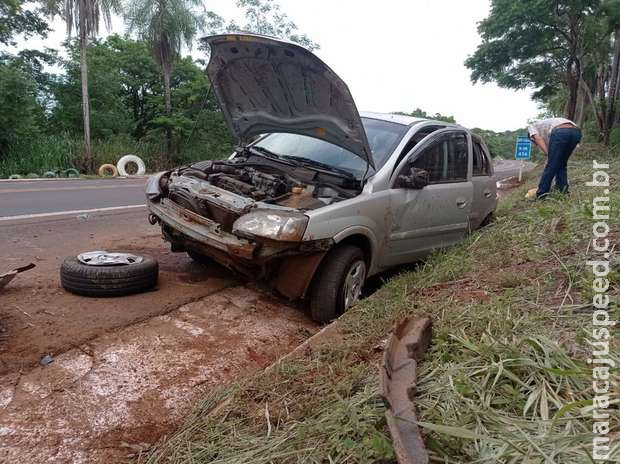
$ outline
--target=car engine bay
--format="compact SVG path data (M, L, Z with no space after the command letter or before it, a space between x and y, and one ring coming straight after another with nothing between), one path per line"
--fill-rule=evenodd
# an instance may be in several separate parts
M179 169L176 175L198 178L214 186L256 201L304 210L315 209L356 196L359 190L354 183L347 179L320 172L304 167L284 165L262 159L258 162L250 158L241 157L229 160L203 161ZM167 187L171 190L171 197L177 196L175 182L170 182Z

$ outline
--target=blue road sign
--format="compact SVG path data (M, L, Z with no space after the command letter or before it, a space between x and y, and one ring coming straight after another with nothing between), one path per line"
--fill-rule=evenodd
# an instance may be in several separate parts
M516 144L515 153L515 160L531 160L531 152L532 144L530 140L527 136L518 136Z

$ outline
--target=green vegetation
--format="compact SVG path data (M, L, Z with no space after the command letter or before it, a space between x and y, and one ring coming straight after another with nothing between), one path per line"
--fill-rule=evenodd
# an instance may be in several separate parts
M592 234L591 206L595 190L584 185L591 177L591 160L594 155L599 162L612 155L601 148L585 146L571 163L572 197L555 197L533 204L523 199L525 191L535 185L533 180L508 195L501 204L496 221L459 246L436 254L416 270L403 272L338 320L344 337L298 359L282 362L277 368L206 396L177 432L139 459L149 463L207 462L212 463L345 463L395 462L384 418L384 406L378 394L378 364L387 331L404 316L430 315L435 322L432 346L420 366L416 399L419 421L434 463L589 463L592 433L592 370L585 362L592 350L586 329L592 317L592 278L584 264L593 251L587 246ZM610 230L619 230L620 190L612 191ZM618 319L619 272L610 273L612 310ZM612 436L618 436L620 413L612 407ZM618 440L613 443L612 462L620 459ZM619 361L617 339L610 350L617 366ZM609 173L612 178L620 176L620 168L616 162ZM620 379L618 368L612 370L612 384ZM617 394L612 394L611 403L617 403Z
M535 88L534 97L543 103L548 115L563 115L581 125L589 127L599 141L607 145L618 136L611 133L618 127L618 107L620 100L620 0L522 0L517 2L510 0L492 0L490 15L480 23L478 28L482 41L473 55L464 62L472 71L472 81L496 82L499 86L512 89Z
M190 44L199 31L205 34L242 30L286 38L314 50L319 45L299 30L275 0L236 0L244 19L239 24L197 7L196 0L177 0L163 4L149 0L86 2L63 0L40 2L25 0L0 0L0 79L0 177L74 167L91 174L101 161L110 162L131 151L147 159L149 171L199 159L218 158L229 154L233 145L214 100L207 100L209 84L204 75L205 62L181 56L181 44ZM492 0L490 15L478 25L483 42L466 62L474 81L493 82L510 89L533 88L545 115L568 115L584 128L587 141L599 140L619 151L620 37L620 0L530 0L519 2ZM34 50L6 51L21 37L45 37L49 30L47 22L50 15L60 15L78 37L63 44L68 58L57 50ZM522 131L493 132L482 129L474 129L484 137L494 156L510 157L514 150L514 137ZM104 40L95 39L100 21L108 22L111 12L122 12L134 37L111 36ZM453 122L455 118L418 109L408 114ZM61 74L50 74L48 64L61 68ZM203 43L198 47L208 54Z
M103 40L94 39L100 19L106 22L111 11L118 11L121 3L116 0L99 2L64 0L45 3L47 9L19 0L0 0L0 46L12 45L18 36L46 36L48 28L45 16L49 13L60 14L79 37L62 45L68 58L61 59L57 50L22 50L17 53L0 50L0 179L10 175L76 168L85 173L92 173L103 162L116 162L123 154L134 153L144 158L150 171L202 159L220 158L232 153L232 142L214 98L207 98L210 86L204 72L205 62L181 56L181 44L189 45L196 33L201 30L206 34L241 29L238 25L211 12L198 13L197 2L156 3L137 0L124 6L130 28L138 37L112 35ZM247 20L242 29L284 37L312 49L319 47L291 21L274 0L238 0L237 5ZM46 64L62 68L60 74L49 74ZM81 19L87 21L83 31L79 28ZM166 6L165 10L151 10Z
M507 159L514 158L515 146L517 137L527 135L527 131L526 128L520 130L499 132L475 128L471 131L482 137L489 149L493 157L501 157Z
M203 15L194 10L201 5L200 0L174 0L167 2L148 0L131 0L127 17L130 31L136 32L141 39L145 41L155 61L163 74L164 90L164 115L160 117L159 124L165 128L166 141L165 160L169 160L172 150L172 132L177 125L172 118L171 84L172 74L176 63L180 58L182 46L190 47L198 32L204 28L205 19Z
M455 117L451 116L446 116L439 113L432 114L425 111L419 108L418 108L413 111L409 113L403 112L395 112L395 114L399 114L409 116L426 119L431 119L440 121L444 121L450 123L456 123Z
M48 0L52 7L52 12L58 12L67 25L67 34L71 35L74 31L78 37L79 51L79 65L80 71L82 114L84 141L84 156L81 162L85 169L90 170L96 169L92 158L91 139L89 82L88 61L87 57L89 39L96 36L99 32L99 25L102 19L108 30L110 29L112 14L121 12L121 0L105 0L93 1L71 0Z

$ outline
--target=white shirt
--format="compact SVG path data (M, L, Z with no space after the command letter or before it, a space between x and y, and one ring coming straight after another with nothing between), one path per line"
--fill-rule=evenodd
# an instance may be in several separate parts
M577 127L575 123L568 119L564 118L550 118L538 121L532 124L528 128L528 133L530 138L534 135L538 135L542 137L545 141L548 146L549 144L549 139L552 132L556 127L562 125L566 124L570 124Z

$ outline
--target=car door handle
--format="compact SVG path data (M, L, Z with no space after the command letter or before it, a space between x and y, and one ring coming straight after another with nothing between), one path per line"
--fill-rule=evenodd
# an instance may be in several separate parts
M463 208L469 203L465 200L457 200L456 204L458 208Z
M492 196L492 192L489 190L485 190L484 193L484 197L486 198L490 198Z

